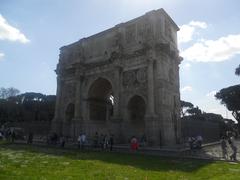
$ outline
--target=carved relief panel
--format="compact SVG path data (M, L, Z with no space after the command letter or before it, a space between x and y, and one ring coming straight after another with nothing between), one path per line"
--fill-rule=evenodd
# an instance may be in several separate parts
M136 87L145 86L147 81L147 68L145 67L143 68L141 68L127 71L123 72L123 87L127 88L130 87Z

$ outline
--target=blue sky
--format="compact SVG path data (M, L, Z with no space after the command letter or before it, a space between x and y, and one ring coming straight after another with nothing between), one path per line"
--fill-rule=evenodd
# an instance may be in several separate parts
M240 78L234 75L234 71L240 62L240 1L236 0L174 0L85 0L16 0L0 0L0 87L17 87L22 93L32 91L47 94L55 94L56 88L56 76L54 70L58 61L58 56L60 47L109 28L121 22L125 22L154 9L164 8L181 29L179 33L179 47L181 54L184 58L180 68L181 95L181 99L191 102L207 112L221 113L225 117L231 118L231 112L226 112L226 108L217 101L213 96L216 91L228 86L239 84Z

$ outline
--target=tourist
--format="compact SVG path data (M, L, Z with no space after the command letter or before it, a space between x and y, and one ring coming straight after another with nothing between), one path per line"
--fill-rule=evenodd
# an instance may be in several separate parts
M227 152L227 145L226 140L224 136L223 135L220 142L221 144L222 154L222 158L227 159L227 155L228 157Z
M0 140L4 139L3 138L3 134L0 130Z
M94 148L98 148L98 143L99 139L98 132L96 132L94 138Z
M100 144L102 151L104 148L104 146L105 138L103 134L101 134L100 137Z
M16 135L14 129L11 131L11 142L13 143L15 141Z
M80 140L80 148L83 149L84 149L84 148L86 141L86 137L85 133L82 133Z
M145 147L146 143L146 135L144 133L142 137L141 136L141 141L140 141L142 146Z
M65 137L63 136L61 136L60 141L60 145L63 149L65 146Z
M114 135L112 133L109 139L110 151L114 150L113 149L114 139Z
M138 141L136 137L134 135L131 140L131 150L136 151L137 150L139 145L138 146Z
M230 160L236 161L237 160L236 157L237 152L237 148L235 144L234 138L235 137L231 136L228 141L230 146L232 150L232 153L230 157Z
M196 147L200 149L202 147L202 143L203 139L201 135L198 135L196 138Z
M103 149L107 149L108 147L108 139L107 135L104 135Z
M193 145L195 140L194 137L188 137L188 143L191 151L193 148L195 147Z
M77 142L78 140L78 147L80 150L81 146L81 133L78 137Z
M31 131L28 136L27 144L32 144L33 140L33 133Z
M51 144L52 144L56 145L59 138L57 134L57 133L54 132L50 134L48 139L48 143Z

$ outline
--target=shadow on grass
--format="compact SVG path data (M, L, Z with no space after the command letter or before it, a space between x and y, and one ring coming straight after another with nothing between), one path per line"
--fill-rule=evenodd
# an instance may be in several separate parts
M24 151L34 153L39 153L48 155L61 156L73 160L94 160L101 161L107 163L121 165L126 166L130 166L144 170L159 171L173 171L192 172L197 170L214 162L210 160L205 160L189 159L183 158L163 157L152 155L146 155L130 153L108 152L96 151L90 150L80 151L76 149L62 149L57 147L37 146L33 145L13 144L0 144L0 149L8 150L8 149L16 151Z

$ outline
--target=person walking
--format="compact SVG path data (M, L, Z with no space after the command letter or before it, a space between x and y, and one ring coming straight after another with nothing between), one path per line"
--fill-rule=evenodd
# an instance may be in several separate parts
M81 136L80 147L83 151L86 141L86 136L84 132Z
M60 141L60 145L63 149L65 146L65 137L63 136L61 136Z
M27 144L32 144L33 140L33 133L31 131L28 136Z
M98 148L99 138L98 132L96 132L94 138L94 148Z
M134 135L131 140L131 149L132 151L136 151L138 148L138 141L136 137Z
M104 144L105 138L103 134L101 134L100 137L100 144L102 151L104 148Z
M15 134L14 128L11 133L11 142L14 143L16 136L16 132Z
M103 141L104 145L103 143L103 149L107 149L108 147L108 138L106 134L104 136L104 143Z
M227 144L226 139L223 135L220 141L222 152L222 158L224 158L226 160L228 158L227 149Z
M114 135L112 133L109 139L110 151L114 150L113 149L114 139Z
M236 157L237 153L237 148L235 144L234 138L235 137L231 136L228 141L230 146L232 150L232 153L230 157L230 160L237 161Z
M81 135L80 133L77 140L78 146L79 150L81 147Z

